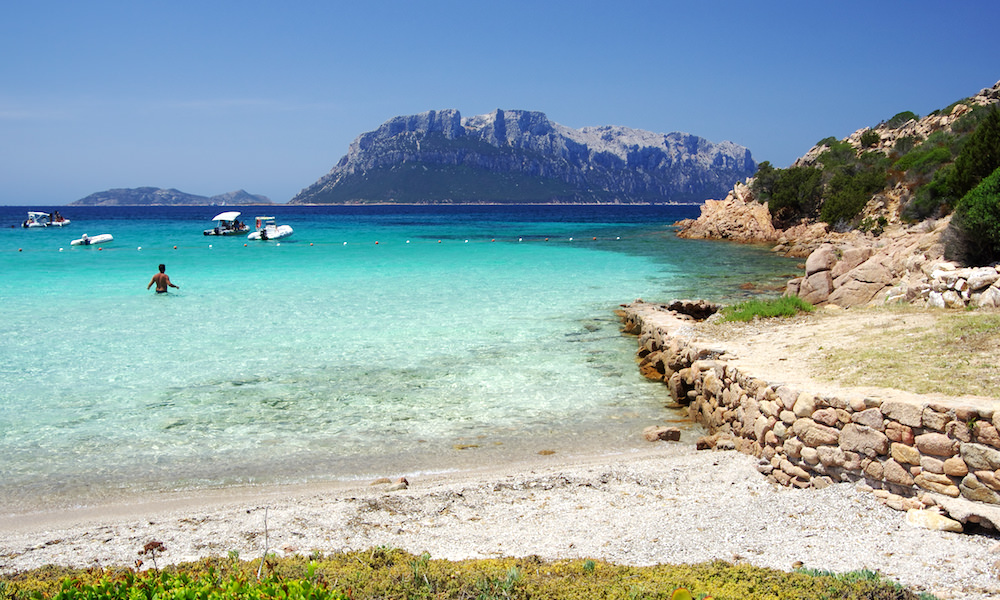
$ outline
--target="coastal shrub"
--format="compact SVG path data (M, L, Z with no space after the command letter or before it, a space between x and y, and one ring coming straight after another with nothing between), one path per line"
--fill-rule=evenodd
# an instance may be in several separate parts
M949 257L969 265L986 265L1000 259L1000 166L958 201L949 228L949 235L946 241L946 249Z
M832 177L827 187L827 197L822 206L820 216L821 220L832 225L851 223L862 210L873 195L884 188L886 180L885 170L861 170L854 173L845 170L839 172Z
M887 121L885 123L886 127L893 129L897 129L911 120L919 120L920 116L910 111L903 111L895 115Z
M1000 110L993 106L986 114L982 121L968 137L955 159L955 170L952 182L952 191L956 198L960 198L973 189L976 185L1000 166Z
M902 136L896 140L893 149L894 154L898 156L902 156L908 153L916 147L923 139L918 136Z
M851 144L845 141L838 141L828 145L828 149L817 157L817 162L821 163L825 169L833 169L853 163L857 157L857 152Z
M881 135L876 131L872 129L867 129L860 137L860 143L863 148L869 148L881 143Z
M821 183L822 171L812 167L792 167L781 171L774 181L767 200L769 211L774 218L781 222L786 221L802 213L809 214L815 212L821 198L822 187Z
M910 151L896 161L893 166L896 170L916 172L921 174L933 172L943 163L951 161L952 155L948 147L942 146L929 146L926 144L918 148Z
M39 570L10 577L0 576L4 598L36 598L129 600L139 598L245 598L363 600L379 598L496 598L549 598L559 600L650 598L669 598L682 587L694 598L754 600L802 600L837 599L919 600L916 594L874 573L788 572L720 561L696 564L632 567L591 560L593 570L584 570L588 563L581 559L544 561L536 557L457 561L433 560L427 555L417 557L399 550L379 549L335 554L318 561L307 561L303 556L269 560L269 575L258 580L256 561L234 563L223 559L207 559L163 569L139 572L96 568L75 570L59 579L46 578L54 571Z
M777 299L754 299L722 308L723 321L750 321L756 318L790 317L802 312L813 312L814 306L797 296L785 296Z
M902 214L904 220L917 221L931 217L943 216L949 209L954 202L952 190L953 186L951 181L954 173L954 163L949 163L939 168L935 173L932 180L919 188L913 198L904 208Z

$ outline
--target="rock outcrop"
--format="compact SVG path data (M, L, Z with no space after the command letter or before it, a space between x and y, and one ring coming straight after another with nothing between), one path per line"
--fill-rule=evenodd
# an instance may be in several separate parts
M679 236L691 239L713 239L728 240L746 243L776 243L781 235L774 227L767 205L756 201L748 186L738 182L723 200L706 200L701 209L701 214L698 219L688 219L677 223Z
M457 110L442 110L392 118L374 131L362 134L351 144L348 153L324 177L295 196L289 203L302 203L551 202L699 202L722 193L757 170L749 150L731 142L714 143L687 133L662 134L616 126L588 127L575 130L550 121L543 113L519 110L497 111L464 119Z
M876 305L899 302L941 308L1000 307L1000 273L995 265L964 269L954 262L945 260L941 237L948 225L949 218L929 221L912 228L895 228L878 238L854 237L850 239L824 243L809 255L805 264L805 275L787 282L786 295L797 295L814 305L830 304L845 308L853 306Z

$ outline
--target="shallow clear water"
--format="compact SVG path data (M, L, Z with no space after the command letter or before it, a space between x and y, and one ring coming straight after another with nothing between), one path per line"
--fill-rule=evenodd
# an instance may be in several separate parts
M656 206L436 207L276 207L266 209L296 230L292 238L268 242L202 236L216 210L211 207L58 207L73 223L62 229L27 230L9 227L23 219L28 208L0 207L0 337L0 503L10 512L69 503L86 504L136 492L249 483L277 483L359 478L442 470L499 462L548 450L570 453L596 447L625 450L640 444L637 433L648 424L680 418L668 410L666 388L641 379L634 363L635 339L620 335L614 308L639 297L660 302L683 296L735 300L741 283L778 281L792 266L761 248L675 239L668 224L697 214L697 207ZM145 288L160 262L180 289L160 296ZM71 247L69 242L83 234L113 233L114 242L97 247ZM248 207L243 216L249 220L260 210Z

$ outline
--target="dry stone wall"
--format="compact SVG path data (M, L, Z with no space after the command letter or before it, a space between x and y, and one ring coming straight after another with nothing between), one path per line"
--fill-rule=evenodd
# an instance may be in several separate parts
M961 524L977 524L995 530L1000 526L1000 401L965 402L949 399L929 401L915 395L912 400L885 401L860 395L831 396L766 380L753 374L742 372L727 362L725 352L695 338L692 319L660 305L639 301L622 307L623 331L639 336L639 368L646 377L664 382L677 402L686 406L691 417L706 427L710 435L698 442L700 447L733 448L760 458L760 471L776 483L804 488L850 482L869 487L890 507L911 511L907 518L930 527L961 530Z

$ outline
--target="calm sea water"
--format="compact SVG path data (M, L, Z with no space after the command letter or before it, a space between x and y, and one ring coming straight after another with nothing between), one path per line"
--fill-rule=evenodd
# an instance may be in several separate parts
M0 505L7 514L44 507L96 503L134 493L232 485L354 479L437 471L504 462L551 449L562 454L595 450L624 451L642 444L637 434L645 425L676 419L664 387L641 379L634 364L635 339L620 335L614 308L640 297L654 302L694 296L728 301L741 297L740 284L777 282L793 267L762 248L675 239L669 224L698 213L697 206L273 207L265 210L296 230L292 238L268 242L203 236L217 207L30 207L59 210L73 222L65 228L20 229L27 207L0 207L0 492ZM145 288L160 262L180 289L160 296ZM115 241L94 248L69 245L82 235L112 234ZM262 209L243 208L247 221Z

